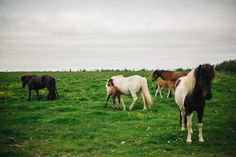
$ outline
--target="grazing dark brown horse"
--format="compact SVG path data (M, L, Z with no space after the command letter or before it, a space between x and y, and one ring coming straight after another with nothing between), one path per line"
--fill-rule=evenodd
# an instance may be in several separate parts
M105 108L107 105L107 103L110 97L112 96L113 100L113 111L116 107L115 102L116 98L118 98L119 107L121 106L120 102L121 92L117 89L119 88L115 87L112 79L109 79L106 85L107 91L108 96L105 104Z
M181 72L173 71L157 70L155 70L152 75L152 81L154 81L159 77L160 77L164 80L176 81L177 79L183 76L186 76L187 75L189 71L179 71Z
M210 100L212 98L212 94L211 90L212 80L213 80L215 76L214 67L209 64L202 64L204 65L199 65L199 66L187 74L189 75L179 78L179 79L176 84L175 99L176 102L179 107L181 116L180 120L181 122L181 130L185 130L185 115L187 118L187 129L188 127L187 143L192 143L192 120L193 112L196 111L197 113L198 118L199 138L199 142L204 142L202 131L203 126L202 119L204 111L205 102L206 100Z
M50 100L54 100L58 98L59 98L56 88L56 83L55 78L52 77L48 75L39 76L35 75L25 75L21 77L22 87L23 88L25 88L26 84L28 84L29 92L28 102L29 100L30 102L31 95L31 91L34 90L36 91L38 100L39 100L39 97L38 90L45 88L47 88L49 92L47 97L49 101Z

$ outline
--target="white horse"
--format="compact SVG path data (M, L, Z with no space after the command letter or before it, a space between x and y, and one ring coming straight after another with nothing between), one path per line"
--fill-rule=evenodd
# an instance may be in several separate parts
M118 76L112 76L111 78L113 82L115 87L117 87L121 94L126 95L131 95L133 98L133 100L131 104L129 109L132 110L137 99L137 92L141 92L141 95L143 99L144 105L144 110L150 107L152 103L152 99L148 89L147 81L145 77L142 77L138 75L131 76L129 77L125 77L121 75L116 75ZM122 98L121 97L121 102L123 106L123 110L126 110L126 107ZM107 92L108 94L109 92L109 88L106 84Z
M182 77L177 80L176 83L175 100L177 104L179 107L181 115L180 114L181 130L185 130L185 115L187 119L188 136L187 134L187 143L192 143L192 132L193 134L192 125L192 121L193 111L196 111L198 115L199 141L200 142L204 142L202 131L203 123L202 124L202 119L204 111L205 102L206 100L210 100L212 98L212 94L211 89L212 81L215 77L214 66L212 66L208 64L202 64L204 65L200 65L196 68L190 72L189 72L187 76Z

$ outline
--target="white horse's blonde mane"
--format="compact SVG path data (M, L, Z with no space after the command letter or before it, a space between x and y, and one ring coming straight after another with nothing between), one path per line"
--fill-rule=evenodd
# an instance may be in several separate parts
M184 81L185 81L184 84L185 82L185 87L186 93L192 93L193 90L196 83L196 79L194 75L195 68L194 70L193 68L193 70L189 72Z
M117 76L112 76L111 79L120 78L125 76L122 75L115 75Z

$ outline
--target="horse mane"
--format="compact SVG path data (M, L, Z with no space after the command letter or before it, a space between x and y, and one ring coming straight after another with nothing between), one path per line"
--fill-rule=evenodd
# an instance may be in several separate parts
M184 80L186 91L188 93L192 93L192 92L194 88L196 83L195 70L197 69L195 69L191 70L186 76L182 77L185 78L185 82Z
M202 64L204 65L200 65L196 68L190 71L187 75L187 76L184 77L186 78L185 81L186 89L187 93L192 93L192 91L193 91L198 80L201 74L202 75L208 75L210 78L210 80L213 80L215 76L214 69L213 71L213 66L211 66L208 64Z
M28 80L33 77L36 77L38 75L25 75L21 76L21 81L22 81L26 78L28 78Z
M120 78L125 77L122 75L115 75L117 76L112 76L111 79Z

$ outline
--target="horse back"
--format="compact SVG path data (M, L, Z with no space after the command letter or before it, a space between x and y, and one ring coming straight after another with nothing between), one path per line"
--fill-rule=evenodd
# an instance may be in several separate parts
M130 94L130 90L135 91L139 91L141 88L141 80L145 79L144 78L138 75L133 75L135 76L123 77L124 76L120 77L112 77L114 85L117 87L122 94L128 95Z
M44 84L42 83L41 78L40 76L34 76L32 77L31 77L28 83L28 86L32 89L36 90L45 88Z
M43 75L41 78L42 82L46 88L47 87L48 89L52 89L55 90L56 88L56 83L55 78L52 77L48 75Z
M163 74L162 75L164 80L176 81L181 77L185 76L189 73L185 71L181 72L178 72L168 71L167 72L163 72Z

